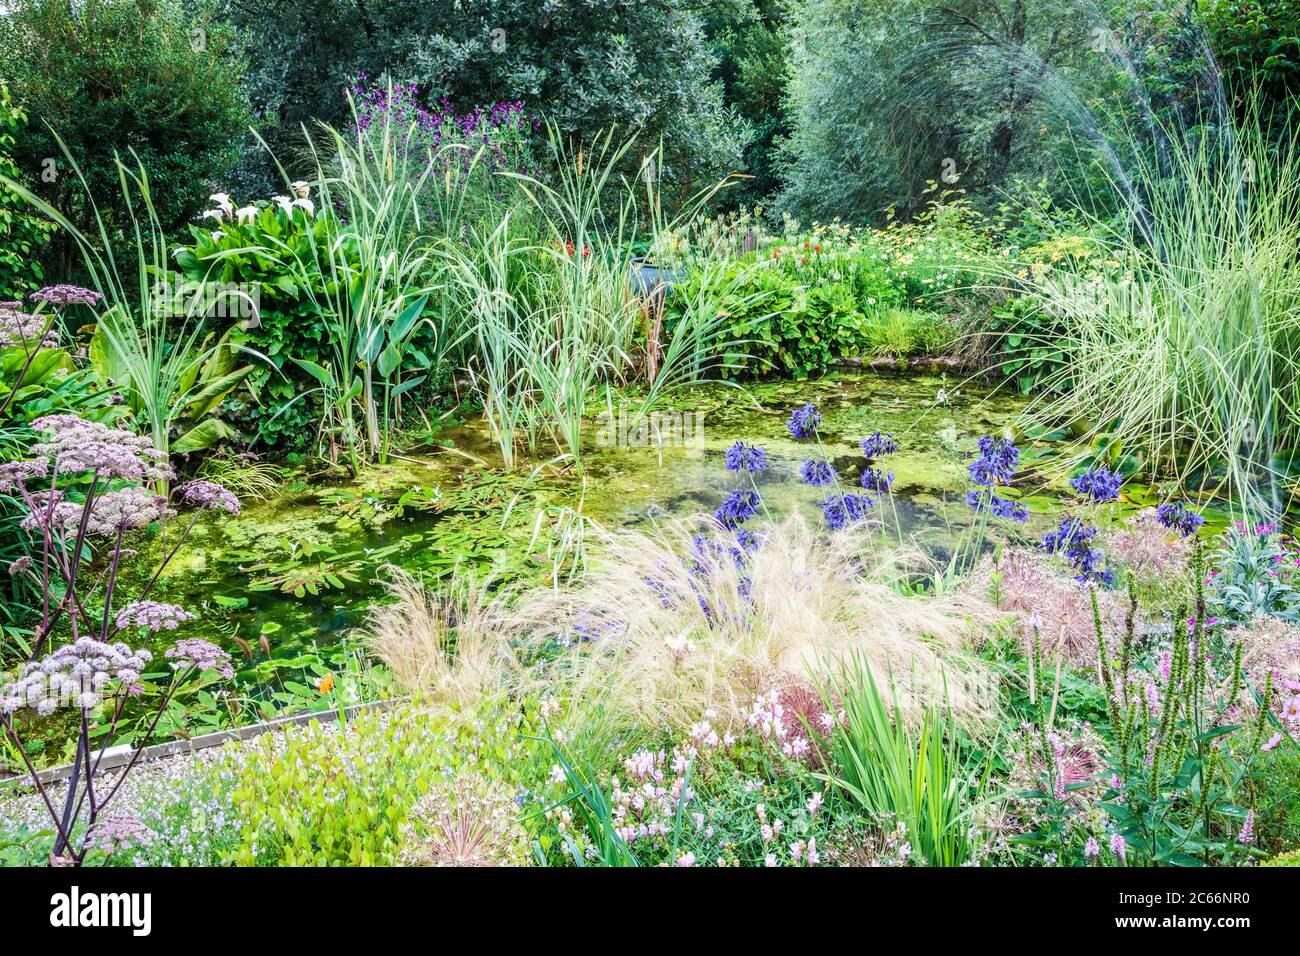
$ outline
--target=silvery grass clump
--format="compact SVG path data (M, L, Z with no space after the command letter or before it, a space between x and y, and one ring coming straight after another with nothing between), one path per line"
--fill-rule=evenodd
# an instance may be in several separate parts
M1294 267L1300 243L1300 155L1280 149L1263 134L1256 116L1213 131L1160 132L1165 144L1160 160L1137 158L1130 180L1116 175L1113 185L1127 215L1114 220L1085 212L1085 224L1100 252L1085 269L1066 264L1049 268L1012 264L1022 275L1005 274L1008 283L1061 330L1048 344L1062 352L1061 371L1045 385L1030 414L1042 423L1083 422L1093 436L1108 432L1125 451L1144 454L1154 472L1235 496L1253 513L1276 515L1282 501L1275 452L1300 444L1300 428L1294 415L1300 367L1300 272Z
M759 688L812 679L820 662L859 649L882 682L893 680L904 708L945 701L955 712L976 716L988 712L989 674L962 651L980 622L990 620L977 602L959 594L917 598L898 589L898 555L876 556L867 546L868 529L863 525L829 534L797 516L763 529L762 544L738 563L728 543L736 537L708 518L669 524L649 532L592 528L593 564L586 576L569 587L492 593L458 580L431 594L408 578L398 581L398 602L376 609L371 618L367 646L394 671L400 687L462 711L499 696L542 690L566 702L572 729L598 707L603 722L623 728L643 721L688 729L706 709L741 719Z
M398 601L372 612L367 644L409 692L428 695L457 710L497 696L542 688L574 703L570 716L597 704L604 720L623 727L646 718L686 728L706 709L739 715L759 688L810 680L822 662L860 649L881 682L892 682L908 710L940 701L962 714L984 714L989 703L987 672L960 653L979 613L963 594L918 596L900 584L921 556L903 548L879 555L872 544L881 519L874 514L877 498L846 492L825 451L803 464L804 483L832 487L816 526L797 516L773 522L753 477L770 466L765 449L737 441L723 459L737 481L712 515L663 525L648 532L590 529L584 538L594 553L585 575L565 588L494 592L457 574L435 594L398 571L391 587ZM894 476L868 466L898 450L892 436L876 434L863 441L871 490L885 498ZM794 411L787 426L798 439L816 439L820 415L810 403Z
M122 602L117 590L128 534L173 517L172 499L151 492L140 483L172 477L166 459L145 436L68 415L37 418L31 425L41 439L31 446L28 457L0 465L0 493L13 495L27 511L19 526L29 537L29 554L10 565L9 574L26 576L38 587L41 608L28 662L0 692L0 726L23 760L57 833L49 860L56 865L79 865L93 846L115 848L137 830L129 821L106 817L105 812L174 698L195 677L230 679L233 675L229 655L205 640L184 639L164 653L173 673L127 766L105 793L96 789L96 774L124 716L128 701L143 694L150 653L113 638L132 628L143 635L175 629L195 616L181 607L149 600L150 592L204 510L239 511L238 499L218 484L201 480L181 485L171 497L193 508L192 517L134 601ZM63 707L76 712L77 745L64 801L58 808L33 765L19 733L18 715L28 711L45 718ZM97 750L91 747L91 717L108 727ZM57 636L67 639L42 657L40 653ZM79 502L72 497L74 486L84 495ZM97 540L107 547L91 548Z

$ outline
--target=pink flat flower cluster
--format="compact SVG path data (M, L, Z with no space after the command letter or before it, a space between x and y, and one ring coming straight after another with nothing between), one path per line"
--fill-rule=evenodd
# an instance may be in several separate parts
M231 679L234 674L229 654L210 642L205 640L192 638L179 641L176 645L166 651L165 656L172 661L172 667L176 670L184 670L192 667L202 671L214 671L226 679Z
M128 486L117 490L103 493L94 498L86 524L87 535L112 536L120 532L141 528L175 514L167 505L167 499L139 486ZM82 503L64 501L60 492L46 492L33 495L35 505L20 522L22 529L32 531L47 527L52 531L67 535L75 533L83 517L84 507ZM50 497L55 498L52 508L49 503Z
M88 836L88 842L106 855L133 847L146 845L153 841L155 834L135 816L125 815L113 815L95 823Z
M95 291L68 284L57 284L59 285L45 287L31 294L30 298L35 301L39 301L61 309L71 305L78 304L89 306L97 305L104 298L101 294Z
M59 335L57 325L52 324L47 316L22 312L18 302L2 302L0 306L0 348L17 347L31 349L57 346Z
M45 459L62 474L97 472L102 479L118 478L133 481L167 479L173 476L165 454L156 449L149 438L127 431L88 421L72 415L61 414L42 417L32 421L32 428L48 436L46 440L31 446L32 459Z
M47 477L49 473L49 462L46 458L32 460L19 460L0 464L0 493L9 494L16 490L19 485Z
M34 708L39 715L48 715L61 705L73 705L86 712L97 707L115 681L114 693L139 694L143 689L139 682L141 672L153 656L146 649L133 650L123 643L108 643L82 637L25 666L19 679L9 684L0 695L0 713L9 714L26 707Z
M134 626L153 632L176 629L181 623L194 620L196 616L178 605L145 600L131 603L120 609L116 615L116 625L119 630Z
M237 497L225 487L208 480L198 479L187 483L179 489L180 496L185 503L204 510L213 509L224 511L232 515L238 515L240 511L240 503Z

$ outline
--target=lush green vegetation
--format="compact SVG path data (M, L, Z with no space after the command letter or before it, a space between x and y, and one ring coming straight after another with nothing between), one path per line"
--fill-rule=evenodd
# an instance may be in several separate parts
M1300 552L1292 535L1300 475L1300 167L1294 153L1296 40L1289 4L851 3L829 0L555 4L465 3L201 3L19 0L0 14L0 38L32 54L0 64L0 762L0 863L98 865L968 866L1291 865L1300 833ZM313 718L170 760L100 769L105 749L242 729L290 715Z

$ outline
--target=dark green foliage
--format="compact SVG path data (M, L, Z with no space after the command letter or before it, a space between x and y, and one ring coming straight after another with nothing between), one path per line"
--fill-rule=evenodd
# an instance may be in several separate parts
M226 172L236 161L250 117L239 84L244 64L230 54L230 33L174 0L91 0L78 4L75 18L64 0L18 0L0 26L0 48L24 51L22 57L6 57L1 70L31 122L17 132L14 156L22 175L50 203L84 231L94 234L93 212L54 134L61 137L112 230L121 232L128 226L113 155L134 151L148 171L161 225L174 231L201 206L204 198L221 187ZM57 245L55 270L66 276L72 264L72 245L66 242Z
M42 247L54 230L54 225L33 214L24 200L0 184L0 301L18 299L42 284L43 272L38 260ZM0 175L20 182L24 177L11 155L15 142L15 134L26 127L28 117L13 101L8 87L0 79Z
M839 0L806 0L793 6L791 78L785 103L793 133L781 149L785 184L781 206L802 217L826 220L837 214L852 222L880 221L890 206L907 215L921 207L928 181L960 182L982 192L1003 187L1011 178L1037 175L1054 158L1044 147L1056 135L1049 123L1052 83L1076 81L1075 66L1087 61L1089 18L1072 4L1047 6L1011 2L946 4L923 0L895 3L852 3Z
M638 147L628 158L634 169L642 154L663 142L667 179L690 191L737 168L744 139L744 127L724 105L720 89L709 77L716 63L693 8L680 0L649 4L634 0L574 0L538 3L534 0L477 0L473 2L380 0L359 4L338 0L255 0L224 5L225 13L241 32L241 47L256 63L247 81L253 105L266 127L280 127L270 139L275 147L295 141L299 125L316 118L339 124L348 113L342 90L350 78L362 72L374 77L385 71L395 82L416 82L429 102L446 97L457 111L515 99L554 122L562 133L590 142L598 131L614 125L639 134Z
M1295 113L1294 98L1300 90L1300 3L1295 0L1201 0L1200 9L1214 52L1230 86L1236 92L1258 88L1264 109L1276 109L1280 115L1273 118L1280 120Z
M273 210L263 209L254 222L243 225L228 223L219 239L206 229L191 227L191 243L178 249L175 261L187 281L235 284L258 292L259 322L241 324L232 331L232 342L251 348L268 361L258 362L246 380L248 397L234 402L233 417L253 441L274 449L289 450L305 448L312 440L320 405L308 393L315 383L293 360L300 359L319 364L327 362L330 349L321 307L279 261L253 252L231 252L257 245L271 245L313 266L308 273L316 284L315 293L322 298L326 280L321 274L315 251L331 244L337 219L325 216L310 220L300 215L293 217L277 216ZM304 228L309 222L316 236L308 237Z
M733 270L749 270L748 279L737 287L730 303L722 306L729 314L729 325L722 339L742 341L739 351L749 354L741 374L754 377L776 372L801 378L826 372L839 357L857 355L869 349L872 323L869 317L877 308L870 298L881 304L900 301L901 295L881 269L874 283L846 281L808 283L797 274L774 268L760 269L733 265ZM702 272L687 278L676 301L691 301L694 294L691 284L701 281ZM670 329L675 321L671 302L667 322Z
M781 103L788 78L786 17L783 4L777 0L718 0L705 6L701 14L709 41L719 60L716 74L722 83L725 101L749 124L752 137L745 148L742 170L749 177L719 197L721 203L731 207L744 207L764 204L779 186L776 149L778 142L790 132Z

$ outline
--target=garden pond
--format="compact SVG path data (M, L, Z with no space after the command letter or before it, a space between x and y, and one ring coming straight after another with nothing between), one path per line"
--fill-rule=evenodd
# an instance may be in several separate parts
M241 680L266 678L277 661L293 660L307 650L332 646L360 621L369 602L381 596L384 567L393 564L430 579L462 564L484 573L541 583L582 561L574 515L607 527L634 527L713 511L738 479L723 466L724 453L737 439L765 447L772 467L756 476L767 512L773 519L799 509L818 521L824 490L799 483L799 467L817 448L793 441L785 425L791 408L812 401L822 413L821 452L834 462L842 482L855 482L864 459L858 441L875 430L893 434L901 448L888 465L897 477L881 511L890 534L919 545L941 560L974 516L966 504L966 456L979 436L1009 428L1025 403L1018 395L971 381L955 382L948 376L853 372L802 383L759 384L744 391L721 385L684 390L657 408L658 442L650 429L628 429L616 404L590 427L590 448L581 469L554 464L505 469L481 419L444 430L440 444L404 456L353 479L299 476L267 500L247 500L239 517L204 520L166 570L162 598L202 611L196 628L246 662ZM1031 511L1049 511L1057 489L1040 483L1046 496L1026 498ZM1036 449L1029 447L1024 462L1032 470Z

